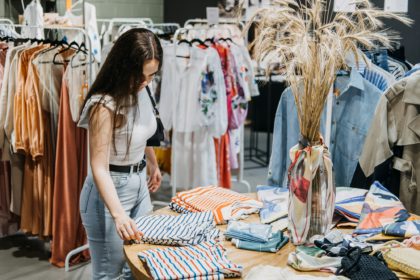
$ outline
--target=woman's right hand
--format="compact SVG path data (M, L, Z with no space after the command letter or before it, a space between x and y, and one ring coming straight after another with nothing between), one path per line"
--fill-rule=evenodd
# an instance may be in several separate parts
M130 241L131 240L135 240L140 241L142 236L142 234L137 228L137 227L136 223L125 213L120 216L118 216L114 217L114 221L116 228L118 234L122 240Z

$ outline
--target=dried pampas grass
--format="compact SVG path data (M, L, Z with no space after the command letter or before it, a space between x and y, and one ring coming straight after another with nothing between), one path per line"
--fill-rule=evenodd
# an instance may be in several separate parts
M409 26L413 22L403 15L386 12L376 8L367 0L354 0L357 7L356 11L349 13L332 13L333 0L274 0L272 7L257 11L250 23L257 22L256 37L252 44L257 60L262 61L266 58L269 63L280 63L284 68L283 75L290 84L296 103L301 134L305 138L311 143L319 142L320 121L326 98L339 70L346 69L346 58L347 54L353 54L357 62L364 58L359 56L358 47L370 49L380 46L391 48L391 43L399 37L385 30L382 19L395 19Z

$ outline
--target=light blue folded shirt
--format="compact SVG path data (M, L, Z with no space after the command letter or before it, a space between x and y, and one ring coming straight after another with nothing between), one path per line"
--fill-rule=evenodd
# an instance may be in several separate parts
M238 249L243 249L261 252L270 252L274 253L281 249L284 245L288 243L289 239L287 236L283 236L283 232L279 231L275 233L274 233L272 237L266 242L261 243L257 242L253 242L245 241L237 239L233 239L232 242Z
M225 237L229 239L233 238L253 242L267 242L272 236L272 226L270 225L262 224L248 223L237 221L230 221L228 225L227 230L225 233Z

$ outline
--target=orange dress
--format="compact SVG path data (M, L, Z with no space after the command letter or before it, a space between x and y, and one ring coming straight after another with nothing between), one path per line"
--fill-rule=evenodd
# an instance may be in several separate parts
M30 140L29 125L32 120L32 116L28 114L28 109L27 99L38 86L39 82L36 75L36 71L32 61L39 52L49 47L48 45L41 45L22 51L20 56L18 65L19 73L19 84L14 99L14 117L15 149L19 152L25 154L24 178L23 183L21 217L21 223L20 227L22 231L36 235L44 236L48 236L52 233L45 227L44 220L44 202L42 198L44 194L44 187L51 188L51 183L45 186L44 176L52 175L48 170L47 163L41 163L46 159L42 157L36 160L31 154L30 147ZM44 120L41 117L35 124L40 130L43 125Z
M79 200L80 194L87 172L88 167L87 156L87 130L77 127L77 124L73 122L70 109L70 105L67 83L63 78L60 102L60 107L58 123L57 146L55 172L53 204L53 224L52 255L50 262L56 266L63 267L66 255L72 250L87 243L86 234L81 219L79 209ZM72 265L90 259L89 251L85 251L70 260Z

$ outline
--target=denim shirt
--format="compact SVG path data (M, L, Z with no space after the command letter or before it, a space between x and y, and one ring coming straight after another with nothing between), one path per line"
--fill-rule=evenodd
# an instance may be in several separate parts
M329 148L334 166L335 180L337 186L349 186L356 168L363 146L365 139L375 112L375 108L382 93L378 88L365 79L353 68L349 76L338 76L335 82L335 87L340 93L339 97L333 96L331 136ZM268 177L268 184L281 187L288 186L288 178L287 174L290 163L289 152L290 148L298 143L300 133L296 107L291 89L287 88L281 97L277 110L275 118L272 151L269 168ZM324 136L325 129L326 108L324 111L321 122L321 132Z

